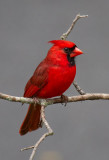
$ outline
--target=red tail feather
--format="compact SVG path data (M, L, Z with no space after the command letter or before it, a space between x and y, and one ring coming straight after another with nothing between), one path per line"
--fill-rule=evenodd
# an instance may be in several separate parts
M40 118L40 114L41 106L39 105L34 106L34 104L30 104L28 110L27 114L21 126L19 131L20 135L24 135L28 132L30 132L37 129L41 126L40 124L41 122Z

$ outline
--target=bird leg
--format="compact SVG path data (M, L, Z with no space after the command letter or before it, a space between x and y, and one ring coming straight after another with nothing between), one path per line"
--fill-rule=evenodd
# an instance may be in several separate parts
M68 101L68 97L67 96L62 94L61 97L62 103L62 105L64 101L65 105L66 106Z

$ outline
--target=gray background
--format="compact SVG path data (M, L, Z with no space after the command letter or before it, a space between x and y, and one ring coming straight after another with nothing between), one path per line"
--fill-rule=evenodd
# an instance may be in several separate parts
M73 31L67 39L70 40L76 43L76 44L85 54L77 58L77 72L76 79L79 85L87 92L100 92L109 93L109 0L91 0L48 0L0 0L0 92L6 93L11 95L22 96L25 85L28 80L41 60L45 57L47 52L51 45L47 43L50 40L59 38L61 34L67 30L75 16L79 12L82 14L88 14L89 17L78 21ZM46 139L40 146L35 157L38 160L67 160L109 160L109 101L90 101L68 104L66 108L60 104L46 107L46 117L54 131L54 135ZM22 104L0 100L0 159L5 160L20 160L18 159L26 160L29 158L31 151L20 152L21 148L26 146L33 145L46 130L45 128L44 128L21 137L19 134L19 128L26 114L28 105L20 106ZM77 93L72 85L65 95L76 95Z

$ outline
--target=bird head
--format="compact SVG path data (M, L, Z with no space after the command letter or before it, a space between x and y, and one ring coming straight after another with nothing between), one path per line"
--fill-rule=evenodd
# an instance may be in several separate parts
M75 63L74 58L79 55L84 53L73 43L74 42L63 40L53 40L48 42L54 44L52 48L51 46L50 52L54 54L56 56L58 56L58 58L61 57L59 58L63 57L67 57L68 61L68 63L69 61L71 65L74 65Z

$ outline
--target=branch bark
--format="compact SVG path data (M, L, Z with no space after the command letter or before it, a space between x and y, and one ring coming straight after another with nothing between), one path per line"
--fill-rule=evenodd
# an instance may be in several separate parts
M37 101L31 98L17 97L13 96L0 93L0 99L9 100L7 101L16 102L25 103L29 104L33 103L35 104L37 103L41 105L41 106L45 106L45 107L49 105L60 103L64 103L65 101L60 98L44 99L37 99ZM68 97L68 103L72 102L76 102L90 100L109 100L109 94L103 93L87 93L84 95L80 95Z

